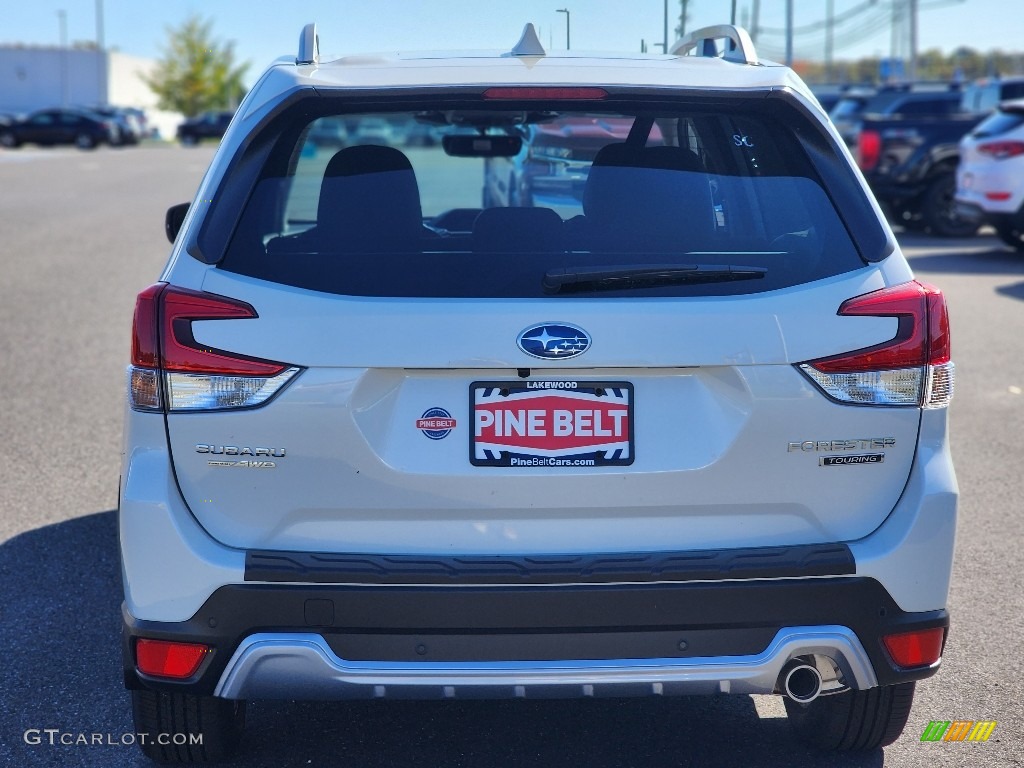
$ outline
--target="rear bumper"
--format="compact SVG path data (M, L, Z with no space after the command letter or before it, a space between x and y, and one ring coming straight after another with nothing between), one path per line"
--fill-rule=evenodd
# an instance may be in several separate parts
M877 684L866 653L854 634L844 627L795 627L779 631L764 652L743 656L717 656L682 659L671 658L540 662L353 662L340 658L319 634L256 634L246 639L231 658L214 693L228 699L273 698L339 699L358 698L499 698L711 694L715 693L760 694L772 693L788 659L821 653L837 660L845 678L856 688L869 688Z
M954 209L957 216L966 222L980 225L986 222L987 216L985 212L979 205L957 199L954 203Z
M850 576L681 583L469 587L230 584L217 590L190 621L175 623L140 621L123 608L125 685L238 698L367 698L386 695L425 698L475 693L485 696L586 696L586 686L619 695L725 692L772 693L783 665L794 657L818 653L831 658L842 671L845 684L858 689L930 677L937 667L901 670L892 663L881 644L883 635L949 625L947 612L905 613L875 579ZM195 676L183 682L162 681L139 675L134 666L135 637L206 643L214 649ZM517 693L518 686L537 690Z

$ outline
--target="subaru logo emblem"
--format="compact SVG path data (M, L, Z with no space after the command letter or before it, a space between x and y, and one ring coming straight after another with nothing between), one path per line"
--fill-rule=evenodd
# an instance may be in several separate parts
M587 351L591 343L590 335L576 326L563 323L546 323L533 326L521 332L517 339L519 348L528 355L542 359L559 359L576 357Z

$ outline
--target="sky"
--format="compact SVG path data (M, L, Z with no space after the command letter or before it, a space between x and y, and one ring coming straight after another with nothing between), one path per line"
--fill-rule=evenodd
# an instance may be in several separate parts
M58 10L66 11L68 40L96 40L96 8L102 4L106 45L142 57L159 58L170 26L178 25L192 13L213 20L214 33L220 41L234 41L238 60L251 62L245 79L250 86L274 57L294 54L301 28L309 21L317 22L323 54L435 49L456 50L479 48L508 49L516 42L526 21L534 23L546 48L565 49L566 15L556 9L569 9L571 47L575 50L638 51L644 39L652 52L663 37L664 0L304 0L300 3L273 0L0 0L0 44L58 45L60 39ZM1024 51L1024 13L1014 9L1024 6L1024 0L919 0L919 49L939 48L947 53L962 45L985 51L998 48L1008 51ZM893 0L832 0L837 18L849 18L835 28L835 59L890 55L894 51L891 24ZM826 38L822 26L828 0L794 0L795 57L822 60ZM784 59L785 0L761 0L757 48L762 58ZM689 0L688 29L729 21L733 0ZM755 0L736 0L738 24L748 19ZM668 0L670 45L681 1Z

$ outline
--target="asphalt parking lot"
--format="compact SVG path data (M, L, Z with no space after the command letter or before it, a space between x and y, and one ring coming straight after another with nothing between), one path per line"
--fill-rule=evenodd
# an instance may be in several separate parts
M115 519L124 382L135 293L158 278L169 248L162 231L165 208L191 198L212 155L211 148L145 147L126 151L27 150L0 153L0 490L0 693L0 765L107 766L149 765L134 748L121 744L132 731L129 700L120 682L119 627L120 582ZM1024 259L989 236L951 242L906 234L900 239L919 277L941 286L949 297L958 380L951 416L953 448L962 495L959 538L951 600L952 632L939 676L920 685L908 728L900 741L883 751L850 757L814 754L791 739L780 701L771 697L558 701L312 704L296 702L257 702L250 708L248 738L236 766L517 766L887 766L1024 766L1024 590L1024 488L1019 467L1024 426ZM919 737L930 720L996 720L998 725L987 743L922 743Z

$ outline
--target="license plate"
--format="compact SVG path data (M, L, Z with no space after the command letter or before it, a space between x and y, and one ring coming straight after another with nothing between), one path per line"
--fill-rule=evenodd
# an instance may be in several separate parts
M631 465L634 457L633 416L633 384L619 381L528 380L473 382L470 386L471 421L473 428L470 434L470 462L476 466L507 467L590 467Z

